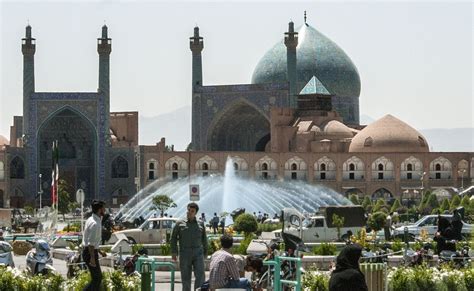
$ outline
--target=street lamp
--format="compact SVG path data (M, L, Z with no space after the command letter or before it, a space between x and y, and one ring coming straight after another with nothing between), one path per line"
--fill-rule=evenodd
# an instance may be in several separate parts
M424 176L428 173L424 172L423 172L421 176L421 202L423 202L424 194Z
M43 192L42 185L42 175L40 172L39 177L39 192L38 190L39 198L39 207L41 211L42 208L42 196Z

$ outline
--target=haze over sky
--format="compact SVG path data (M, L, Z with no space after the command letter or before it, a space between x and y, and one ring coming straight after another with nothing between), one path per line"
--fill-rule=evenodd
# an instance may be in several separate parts
M255 66L264 53L282 38L290 18L299 27L303 22L303 11L307 9L308 23L337 43L350 57L358 69L361 79L360 112L376 119L390 113L418 129L474 127L472 86L473 50L472 2L417 2L413 3L403 2L263 2L257 3L243 2L223 3L201 2L130 2L106 1L72 2L17 1L0 3L1 46L0 54L0 134L9 137L9 128L15 115L22 115L22 64L21 41L28 19L33 29L33 36L38 40L35 58L36 91L96 91L98 80L98 56L95 45L105 19L112 40L111 73L111 111L139 111L142 116L154 116L191 104L191 54L188 43L195 24L199 25L204 40L203 63L204 84L228 84L249 83Z

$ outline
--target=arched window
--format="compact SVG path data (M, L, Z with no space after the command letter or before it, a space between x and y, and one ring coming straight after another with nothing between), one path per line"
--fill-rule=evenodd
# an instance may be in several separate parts
M121 156L119 156L113 160L112 165L112 178L127 178L129 177L128 168L128 161L124 158Z
M268 169L268 164L267 163L263 163L262 165L262 169L263 171L267 171Z
M150 170L154 170L155 168L155 164L152 162L149 163L149 168Z
M352 162L350 165L349 163L349 170L351 171L355 171L355 166Z
M437 171L441 171L441 165L437 163L435 166L435 170Z
M236 172L238 169L238 164L237 163L233 163L233 167Z
M326 171L326 164L324 163L323 162L320 166L320 170L322 171Z
M408 164L407 167L407 171L413 171L413 165L412 164Z
M294 171L296 171L297 170L297 166L294 162L291 166L291 170Z
M383 171L384 169L384 168L383 164L378 164L378 169L379 171Z
M202 170L206 170L205 171L209 170L209 167L207 163L203 163L202 166Z
M23 160L19 157L17 156L11 161L10 166L10 178L13 179L24 179L25 175L25 169Z
M172 169L173 171L177 171L178 169L178 164L177 163L173 163L172 165Z

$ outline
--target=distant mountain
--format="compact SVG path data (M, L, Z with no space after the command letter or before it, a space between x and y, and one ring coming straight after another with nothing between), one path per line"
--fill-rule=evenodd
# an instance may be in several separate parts
M191 106L185 106L168 113L163 114L152 117L146 117L140 116L139 124L140 136L140 144L147 145L153 145L157 143L161 137L165 137L168 145L174 144L176 150L185 150L191 140ZM454 128L452 129L423 129L419 131L427 138L430 147L430 151L443 152L474 152L474 128ZM369 124L376 120L368 115L362 114L360 120L361 124Z
M175 146L175 150L185 150L188 145L191 141L191 106L184 106L173 111L152 117L139 116L139 136L140 144L145 145L154 145L160 141L161 137L166 137L166 144Z

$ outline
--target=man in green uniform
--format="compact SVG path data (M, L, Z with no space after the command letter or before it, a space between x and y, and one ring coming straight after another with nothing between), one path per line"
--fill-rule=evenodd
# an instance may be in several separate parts
M194 269L195 281L194 290L200 287L205 281L204 258L207 257L207 251L208 247L206 231L204 224L196 219L196 215L199 209L198 205L192 202L187 205L187 215L186 219L178 221L173 229L171 237L171 252L173 261L176 261L178 254L182 281L182 291L191 291L191 275L192 269ZM179 254L178 251L178 243L179 245Z

